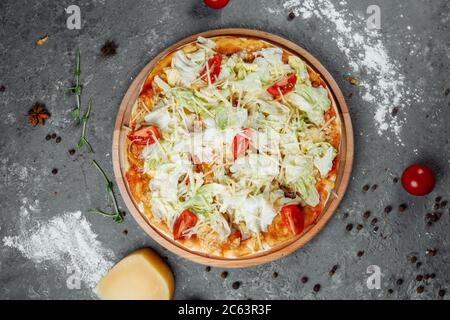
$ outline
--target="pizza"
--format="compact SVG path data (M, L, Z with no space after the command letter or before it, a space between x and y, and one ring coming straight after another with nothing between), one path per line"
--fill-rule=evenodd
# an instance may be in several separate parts
M126 180L133 199L146 219L154 228L186 249L216 257L229 258L243 257L267 250L302 235L317 222L333 191L337 173L341 138L341 122L331 93L321 75L296 55L261 39L228 36L209 38L200 37L194 42L181 47L159 60L148 75L134 104L128 125L126 149L127 159Z

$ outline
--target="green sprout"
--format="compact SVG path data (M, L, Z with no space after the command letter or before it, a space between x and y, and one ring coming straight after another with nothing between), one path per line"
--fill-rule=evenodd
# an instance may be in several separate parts
M89 118L92 106L92 99L90 99L88 103L88 106L86 111L82 118L80 118L80 119L82 126L82 130L80 138L78 144L78 148L80 148L84 145L86 145L88 148L90 152L94 152L94 151L91 145L88 141L85 136L86 132L87 123Z
M74 72L75 78L75 82L74 86L71 87L66 89L66 93L69 92L75 94L76 98L76 106L74 110L73 110L71 114L73 119L77 121L78 124L82 123L81 122L81 93L80 76L81 72L80 65L80 51L81 50L77 49L76 54L76 59L75 74Z
M90 209L89 212L91 212L99 214L104 216L113 218L116 223L122 223L123 221L123 215L121 211L119 209L115 195L113 189L113 183L109 180L104 171L100 166L94 159L92 164L96 167L100 174L103 178L106 184L106 190L109 197L110 201L112 201L114 209L114 213L105 212L105 211L97 209Z

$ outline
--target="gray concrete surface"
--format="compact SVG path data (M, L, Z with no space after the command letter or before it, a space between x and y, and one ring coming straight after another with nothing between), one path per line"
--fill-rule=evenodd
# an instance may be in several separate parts
M219 277L223 269L213 268L208 272L205 267L182 259L161 248L140 229L129 214L122 226L96 215L86 215L103 246L112 250L118 259L140 246L150 246L166 257L176 276L176 299L437 299L439 289L447 289L446 299L450 298L450 216L448 207L436 210L443 213L441 219L430 227L426 226L425 214L431 212L437 195L450 200L449 145L450 95L444 93L449 86L450 4L445 0L421 1L347 0L347 9L357 16L364 16L368 5L375 3L380 6L382 14L381 38L389 54L405 78L404 85L420 90L420 99L413 99L398 115L404 122L400 135L404 145L399 145L388 130L385 135L377 135L373 105L364 100L358 89L343 79L349 75L349 59L333 40L334 34L317 18L286 20L290 10L283 7L283 0L232 0L225 10L214 12L203 8L199 0L155 1L16 1L2 0L0 6L0 84L6 87L0 94L0 240L20 230L19 210L23 198L40 201L41 210L35 216L36 221L46 221L67 211L85 210L106 204L103 187L89 161L94 158L103 163L108 174L113 177L111 162L111 138L117 108L132 79L146 63L167 46L188 35L215 28L230 27L254 28L278 34L306 48L324 64L335 78L346 96L352 92L354 97L347 99L355 130L355 159L352 178L344 201L322 232L306 246L284 259L257 267L230 270L226 280ZM14 248L6 247L0 241L0 299L92 299L92 290L83 285L80 290L70 290L65 286L66 274L50 262L34 263ZM96 151L94 155L79 150L73 158L67 153L78 141L78 132L70 118L71 103L64 100L63 88L70 84L75 50L78 46L82 51L82 81L85 85L83 98L94 96L94 106L87 133ZM430 163L437 173L437 186L430 196L419 198L409 197L394 180L408 164L416 162ZM52 115L46 125L33 128L27 123L27 112L36 101L44 101ZM67 15L63 9L71 4L79 4L82 14L82 30L68 30L65 23ZM366 285L368 265L379 265L383 274L380 290L369 290ZM118 54L107 59L100 57L100 48L108 38L119 43ZM59 144L44 139L48 133L56 133L63 138ZM418 283L415 276L433 273L435 278ZM48 43L39 47L34 42L45 34L49 35ZM378 80L362 74L359 78L375 86ZM365 184L379 186L375 191L362 192ZM409 208L401 214L397 206L405 202ZM415 255L422 265L412 264L408 259ZM425 254L430 247L438 250L435 256ZM231 289L234 281L243 282L238 290ZM317 283L321 284L321 291L314 294L312 288ZM335 264L340 266L332 277L328 273ZM364 32L365 23L354 26L358 32ZM364 220L363 212L372 211L371 218ZM425 288L421 295L415 290L421 283ZM370 223L377 216L378 232ZM384 207L393 206L392 213L384 214ZM355 226L351 232L345 231L349 222ZM300 280L304 275L310 279L305 285ZM60 169L57 175L50 174L53 168ZM356 225L361 223L364 229L357 231ZM364 251L363 257L357 257L357 251ZM404 284L395 284L400 277Z

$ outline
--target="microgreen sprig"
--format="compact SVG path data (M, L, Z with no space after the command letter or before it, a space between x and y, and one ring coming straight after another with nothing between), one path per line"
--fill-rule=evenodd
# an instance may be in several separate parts
M69 92L75 94L76 100L76 106L74 110L73 110L71 114L74 120L76 120L79 125L81 122L81 92L80 77L81 71L80 64L81 66L80 59L80 51L78 48L76 51L76 63L74 75L75 75L75 82L74 86L71 87L66 89L66 93Z
M114 209L114 213L105 212L105 211L97 209L90 209L89 212L91 212L99 214L108 217L112 217L116 223L122 223L123 221L123 215L119 209L115 195L113 189L113 183L109 180L104 171L100 166L95 160L93 160L93 164L99 172L103 178L106 184L106 190L111 201L112 201Z
M88 141L85 136L86 132L87 123L89 118L92 106L92 99L90 99L88 103L87 109L84 115L80 119L82 126L82 130L80 138L78 144L78 148L80 148L84 145L86 145L88 148L90 152L94 152L92 147L90 143Z

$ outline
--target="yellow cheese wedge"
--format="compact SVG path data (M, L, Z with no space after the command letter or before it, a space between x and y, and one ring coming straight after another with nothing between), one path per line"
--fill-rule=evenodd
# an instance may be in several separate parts
M174 289L174 277L168 265L151 249L145 248L136 251L126 257L114 266L100 281L94 289L101 299L110 300L167 300L172 298Z

